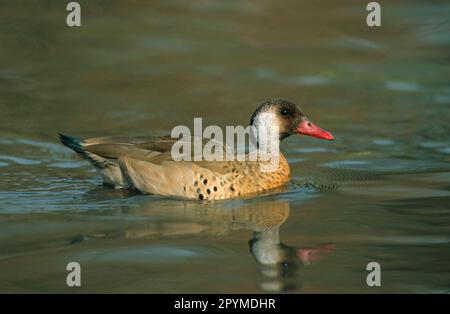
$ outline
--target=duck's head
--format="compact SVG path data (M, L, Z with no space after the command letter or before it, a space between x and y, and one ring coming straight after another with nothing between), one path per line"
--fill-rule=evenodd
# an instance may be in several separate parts
M310 121L303 112L296 104L284 99L273 99L266 101L259 106L253 114L250 123L251 126L260 127L265 124L278 124L279 136L280 140L285 138L293 134L299 134L311 136L322 139L330 140L334 139L333 135L329 132L317 126Z

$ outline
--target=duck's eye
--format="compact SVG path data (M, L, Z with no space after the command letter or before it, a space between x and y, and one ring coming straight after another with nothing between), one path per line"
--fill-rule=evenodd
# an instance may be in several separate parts
M282 109L281 112L281 114L285 116L290 114L289 110L287 109Z

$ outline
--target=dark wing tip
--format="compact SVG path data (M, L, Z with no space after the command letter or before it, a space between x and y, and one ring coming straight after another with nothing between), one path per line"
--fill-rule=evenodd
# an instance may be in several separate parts
M66 146L79 153L83 153L85 151L84 150L81 144L82 142L80 139L60 133L59 132L58 136L62 144Z

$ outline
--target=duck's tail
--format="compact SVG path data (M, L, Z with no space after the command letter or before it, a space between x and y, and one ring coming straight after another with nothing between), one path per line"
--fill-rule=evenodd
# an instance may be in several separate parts
M103 169L113 164L105 158L98 155L92 153L87 150L84 144L83 140L70 136L62 134L59 134L59 138L62 144L68 147L77 153L79 156L88 161L96 168Z

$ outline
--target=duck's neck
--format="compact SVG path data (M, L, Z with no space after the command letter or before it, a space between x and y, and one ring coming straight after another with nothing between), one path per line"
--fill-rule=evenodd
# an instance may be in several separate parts
M280 138L279 131L278 122L277 118L274 113L269 113L263 112L258 114L253 121L252 127L251 138L252 142L256 144L256 147L262 156L266 155L266 157L272 158L279 155L279 150Z

